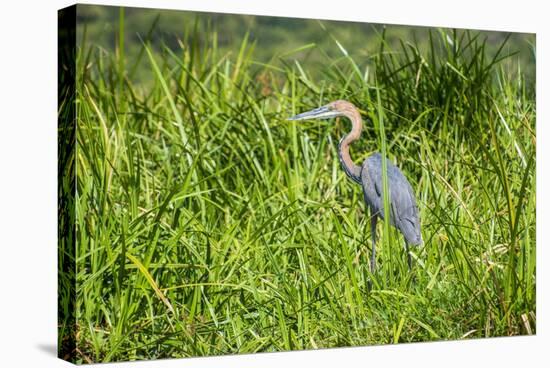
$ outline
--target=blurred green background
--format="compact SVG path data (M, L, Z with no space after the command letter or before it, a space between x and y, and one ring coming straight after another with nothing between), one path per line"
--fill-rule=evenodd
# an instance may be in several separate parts
M389 48L395 48L401 43L412 43L422 52L428 52L430 47L430 30L437 33L436 28L401 25L386 25L380 24L277 17L136 8L126 8L125 25L125 46L129 64L140 54L142 40L150 41L154 50L161 50L163 45L175 50L182 49L182 45L195 44L204 49L212 46L212 35L216 34L216 41L220 54L231 54L235 57L245 36L254 44L253 59L258 63L278 64L295 60L308 63L308 71L314 74L324 67L327 60L342 56L342 47L361 68L369 66L369 60L379 47L378 39L381 32L385 32L385 38ZM119 7L80 5L78 9L77 17L79 43L85 33L88 40L109 52L116 51ZM483 31L481 39L487 39L487 55L494 55L504 39L510 37L505 46L504 54L514 53L516 55L505 60L510 73L516 73L517 61L526 69L524 73L528 87L533 85L535 77L534 34ZM136 81L148 82L153 77L146 63L141 63L135 73Z

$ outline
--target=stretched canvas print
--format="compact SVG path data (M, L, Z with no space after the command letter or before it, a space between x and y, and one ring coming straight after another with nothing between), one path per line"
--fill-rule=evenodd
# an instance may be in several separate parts
M374 345L536 334L535 166L536 162L535 34L440 28L86 5L77 5L59 11L58 201L59 221L59 356L77 364Z

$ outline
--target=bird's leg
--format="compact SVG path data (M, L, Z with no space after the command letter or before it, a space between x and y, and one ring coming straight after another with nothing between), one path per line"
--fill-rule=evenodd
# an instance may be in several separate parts
M375 272L376 264L376 231L377 219L377 215L373 213L371 213L371 220L370 218L371 226L371 239L372 243L371 262L370 266L371 270L371 274Z
M409 251L409 245L407 241L405 239L405 249L407 254L408 266L410 272L412 268L412 262L411 255Z

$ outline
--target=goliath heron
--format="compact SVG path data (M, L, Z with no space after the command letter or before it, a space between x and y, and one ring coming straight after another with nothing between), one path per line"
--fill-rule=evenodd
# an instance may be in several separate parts
M345 172L350 179L362 186L365 203L371 212L370 222L371 226L372 249L371 258L371 272L375 272L376 242L376 226L378 217L384 220L384 215L382 175L382 156L377 152L366 158L360 167L352 161L349 151L350 144L359 139L362 128L362 121L360 113L352 103L344 100L337 100L326 105L297 115L287 120L326 119L341 116L348 118L352 123L352 130L340 140L338 150L340 162ZM411 258L409 250L409 244L420 245L422 241L418 209L412 187L401 171L387 159L387 176L390 195L390 223L402 233L405 239L405 247L409 269L411 268Z

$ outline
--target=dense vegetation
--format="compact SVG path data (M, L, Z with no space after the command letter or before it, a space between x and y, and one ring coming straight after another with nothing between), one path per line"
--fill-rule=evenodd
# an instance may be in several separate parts
M426 29L422 41L406 38L390 42L384 28L372 28L368 58L351 52L332 22L323 22L325 41L293 45L277 42L281 52L267 59L255 57L265 46L253 41L253 32L269 33L269 25L261 19L235 42L218 45L226 31L198 15L194 27L175 44L152 42L145 31L128 58L125 12L118 13L114 49L105 48L81 29L77 65L77 303L77 362L92 362L257 352L525 334L535 333L535 101L531 55L515 55L506 36L489 37L483 32ZM386 224L379 225L378 272L369 273L370 233L360 187L349 181L340 167L336 152L338 139L350 128L346 120L287 122L286 117L337 99L348 99L361 109L366 124L361 142L354 145L352 155L358 163L375 151L383 151L409 177L418 197L425 245L412 249L414 265L411 273L407 268L402 235ZM517 45L533 47L533 37L514 38ZM158 27L154 20L142 29Z

